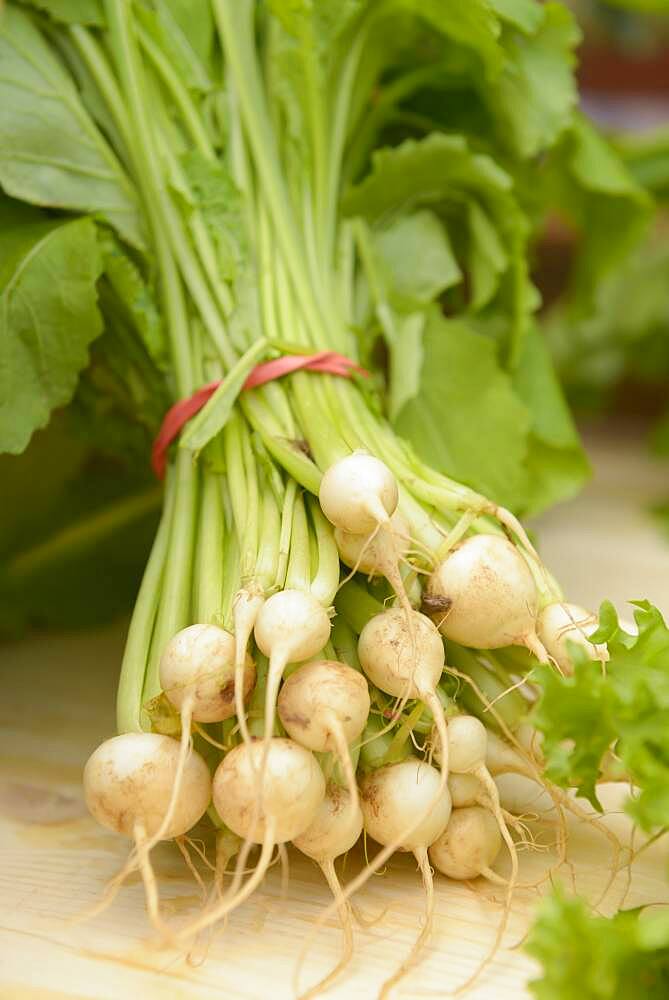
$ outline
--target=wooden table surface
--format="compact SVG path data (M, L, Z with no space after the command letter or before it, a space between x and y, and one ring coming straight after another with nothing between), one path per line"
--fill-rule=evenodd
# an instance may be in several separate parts
M100 830L86 814L79 782L86 755L113 730L114 687L124 635L121 625L90 634L40 637L0 648L0 860L0 999L7 1000L85 998L89 1000L257 1000L291 998L295 958L329 896L317 869L299 853L291 851L289 893L283 898L279 867L274 867L262 888L211 941L206 960L189 963L178 953L158 949L151 941L139 882L134 876L105 914L79 925L68 921L96 902L106 881L119 869L128 847L122 839ZM638 454L638 443L620 436L592 442L598 475L582 496L552 513L538 525L543 555L573 598L595 607L602 596L610 596L621 608L626 597L647 596L669 611L669 544L658 535L642 505L669 490L667 472ZM404 997L447 996L469 977L492 943L501 912L499 892L482 882L470 887L439 878L434 933L423 962L396 994ZM423 900L415 865L407 856L396 856L383 877L373 877L358 901L368 917L386 912L371 928L356 928L356 954L348 973L328 997L370 999L410 946L420 926ZM539 889L518 889L503 946L467 997L522 1000L535 968L520 946L538 899ZM594 900L607 882L610 844L586 823L572 823L570 850L577 889ZM174 848L162 844L154 855L166 911L175 918L196 912L197 888ZM626 899L628 906L668 898L664 874L665 845L660 842L638 859ZM318 935L304 967L303 986L324 972L337 956L341 936L334 921ZM520 876L526 883L540 879L552 862L549 854L524 852ZM613 787L606 789L606 803L615 813L606 821L625 842L630 826L618 810L625 793ZM625 875L620 873L602 905L602 913L614 910L625 892ZM527 785L505 788L518 807L532 794ZM346 872L355 872L362 860L354 854ZM564 869L561 877L569 884L572 875Z

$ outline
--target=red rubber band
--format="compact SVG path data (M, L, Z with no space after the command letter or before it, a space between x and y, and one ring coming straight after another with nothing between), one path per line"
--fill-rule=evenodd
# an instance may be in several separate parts
M243 386L243 390L255 388L290 373L300 370L310 371L350 378L354 372L367 377L369 373L350 359L336 352L325 351L310 355L285 355L257 365L248 376ZM189 397L177 402L167 412L152 446L151 466L158 479L164 478L167 461L167 450L182 428L208 401L222 382L217 380L202 387Z

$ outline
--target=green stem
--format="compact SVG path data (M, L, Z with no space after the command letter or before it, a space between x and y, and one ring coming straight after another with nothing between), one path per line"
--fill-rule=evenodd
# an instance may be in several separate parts
M447 648L447 663L468 676L477 686L488 703L494 702L494 710L511 730L515 730L526 717L528 710L528 705L517 690L509 690L510 685L505 685L489 670L481 663L473 651L449 642ZM497 728L492 711L486 710L486 706L472 686L462 680L458 698L461 704L492 728Z
M281 524L279 542L279 552L275 584L277 589L283 589L285 585L288 563L290 555L293 518L293 511L297 496L297 482L291 477L287 483L281 515Z
M310 542L309 531L303 496L299 495L296 499L293 508L290 553L286 578L286 588L309 592L311 585Z
M135 605L126 640L117 693L116 711L117 715L117 728L119 733L142 731L142 695L152 633L160 597L160 590L167 550L172 509L171 497L173 493L168 484L167 496L160 523L144 573Z
M218 476L205 467L200 500L199 528L197 533L196 546L193 603L193 614L198 622L219 624L222 607L225 528Z
M329 607L334 599L339 585L340 571L339 555L332 528L322 512L318 501L309 495L308 500L308 507L315 533L318 556L317 570L311 581L311 593L325 607Z
M119 75L125 92L130 115L129 132L132 137L132 152L136 167L137 180L143 195L153 235L168 323L171 349L175 370L177 394L182 397L190 395L194 389L192 362L189 343L188 322L181 281L163 224L165 201L160 170L151 141L152 130L149 115L143 99L143 87L138 57L128 20L129 5L122 0L104 0L110 37Z
M341 615L358 636L370 619L384 610L383 604L370 595L366 588L353 578L340 588L335 599L335 607L337 614Z
M245 126L255 163L270 211L277 240L286 260L295 289L305 315L316 336L325 347L327 343L323 322L307 278L308 271L281 171L277 148L266 105L253 35L254 4L246 0L236 0L233 4L223 0L213 0L214 12L223 46L234 81Z
M106 58L99 45L89 30L77 25L68 29L70 36L85 62L111 114L115 124L126 148L126 155L132 159L133 138L122 97L115 80L111 72Z
M215 153L207 133L203 126L199 115L193 104L190 95L169 61L147 32L140 26L137 30L139 40L171 97L196 148L208 159L215 160Z
M384 763L387 763L396 758L399 753L400 755L407 745L411 734L422 715L425 707L423 702L418 701L408 716L405 716L401 724L394 734L391 742L384 756Z
M259 538L257 562L255 569L255 577L266 593L274 588L279 568L280 553L279 548L281 530L281 518L275 497L268 484L263 482L261 492L261 512L259 528Z
M357 649L357 636L345 618L341 615L337 615L333 623L331 635L331 639L335 652L335 658L344 663L361 672L362 670L358 656Z
M159 665L162 654L169 640L188 623L191 609L191 598L194 539L196 531L197 509L197 470L188 453L178 451L174 462L175 492L174 507L170 523L168 547L160 601L152 643L143 694L144 702L160 694Z

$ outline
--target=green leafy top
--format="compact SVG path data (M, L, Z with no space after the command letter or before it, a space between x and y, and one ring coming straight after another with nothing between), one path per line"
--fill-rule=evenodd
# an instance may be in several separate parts
M562 1000L570 996L585 1000L664 1000L669 991L669 921L665 912L641 917L638 910L622 911L610 919L591 916L583 900L568 897L558 888L542 902L538 918L531 931L526 947L527 951L541 962L543 975L529 984L536 1000Z

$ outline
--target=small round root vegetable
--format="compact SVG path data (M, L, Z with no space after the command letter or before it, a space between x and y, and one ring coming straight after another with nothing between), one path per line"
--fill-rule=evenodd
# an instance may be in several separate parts
M432 618L446 637L459 644L480 649L492 649L510 645L526 645L541 661L547 661L546 653L536 634L538 599L536 586L528 564L515 546L503 536L479 533L469 537L455 547L430 576L426 590L427 603Z
M162 830L160 839L171 839L187 832L203 815L211 799L211 781L208 768L202 757L193 750L189 755L184 769L185 787L174 808L169 823L164 825L172 796L179 757L179 743L170 737L151 733L126 733L107 740L96 749L86 763L83 781L86 803L92 815L101 825L130 837L135 836L136 827L140 824L146 836L152 837Z
M497 825L499 834L508 848L511 860L511 875L508 881L504 914L491 952L483 961L473 977L468 980L466 986L473 982L493 956L500 944L508 919L512 895L518 879L518 859L516 847L507 825L506 819L502 810L497 787L485 763L487 755L488 733L482 722L474 716L461 715L449 719L448 730L449 767L453 773L471 774L479 780L487 796L487 806ZM499 881L489 870L486 875L493 880Z
M333 860L350 850L359 839L363 826L363 816L360 806L353 803L347 790L334 783L330 783L311 823L302 833L293 838L293 843L300 851L320 864Z
M220 722L235 715L235 639L227 631L211 624L194 624L179 631L168 643L162 655L159 668L161 685L166 696L179 711L181 718L181 735L179 757L175 774L171 806L160 830L150 837L144 846L149 851L163 835L181 792L187 761L191 746L191 722ZM256 681L255 665L250 657L245 657L240 682L243 686L242 699L250 693Z
M243 742L251 742L247 724L245 708L246 691L244 682L249 641L254 629L257 618L264 603L264 594L259 585L250 585L239 590L233 599L234 651L234 692L235 710Z
M429 847L429 858L438 870L452 879L463 880L472 879L488 873L502 846L502 841L497 821L489 810L478 805L453 809L447 828Z
M396 511L387 523L379 525L371 534L355 534L336 528L335 539L341 560L355 572L361 572L371 576L382 576L386 578L394 590L401 605L408 614L412 610L400 569L400 564L406 557L410 544L409 529L405 519Z
M261 854L253 873L240 889L241 872L237 873L227 893L179 933L180 940L188 940L220 920L248 898L260 884L269 866L274 847L300 836L312 823L325 796L325 781L316 760L311 752L288 739L274 737L268 741L259 741L239 744L224 757L215 773L212 786L213 803L221 819L232 832L249 843L262 844ZM262 758L266 759L266 767L261 771Z
M185 707L190 703L190 715L194 721L206 723L223 721L235 715L235 680L234 676L235 658L235 639L229 632L213 624L194 624L178 632L170 641L164 651L160 663L160 680L162 688L170 702L182 713ZM255 684L255 666L250 656L246 656L243 662L242 685L242 697L246 698Z
M287 678L280 691L277 706L280 719L289 736L299 744L313 751L322 752L334 751L340 758L352 804L357 807L358 792L349 747L363 732L370 710L370 700L367 681L358 671L338 661L320 660L302 666Z
M573 674L573 666L568 648L568 641L581 646L591 660L608 661L608 651L605 645L590 643L589 638L598 628L597 616L574 604L556 602L545 606L538 616L537 625L538 636L551 658L555 661L562 672L566 674Z
M334 526L350 533L369 536L378 525L386 523L397 507L399 495L397 482L392 472L382 461L362 451L356 451L331 465L323 475L319 491L319 500L323 513Z
M365 673L375 685L383 691L405 701L410 698L419 698L432 710L444 753L443 771L448 772L446 723L436 689L445 665L445 654L442 640L434 624L424 615L413 610L407 615L401 608L391 608L374 616L364 627L359 637L358 652L361 665Z
M323 649L329 638L331 625L328 613L314 597L300 590L287 589L271 595L264 603L257 616L254 630L255 640L259 648L269 659L265 699L264 735L265 755L261 762L261 772L265 768L268 743L272 736L278 692L284 670L288 663L304 661L316 655Z
M370 534L354 534L336 527L334 535L341 560L350 568L370 576L384 576L395 586L389 575L398 573L398 564L407 554L410 544L409 529L407 523L400 513L396 511L386 524L379 526Z
M392 988L416 963L431 932L434 909L434 894L432 873L428 859L428 848L445 830L451 814L451 799L441 773L426 763L413 758L397 764L385 766L373 772L364 779L361 786L361 798L365 829L376 841L389 848L413 852L420 868L426 895L426 912L424 925L409 954L392 976L383 985L380 996L386 996ZM407 819L413 816L420 816L420 822L407 825Z
M155 928L167 936L167 930L161 918L157 885L150 861L150 851L158 840L179 837L197 823L206 810L211 798L211 780L208 767L202 757L193 751L184 759L181 745L168 736L150 733L127 733L107 740L96 749L86 763L83 779L84 794L88 809L99 824L134 839L135 847L124 867L112 881L101 903L91 914L107 907L127 877L135 868L139 868L143 879L149 916ZM185 789L177 779L179 770L186 780Z
M214 804L224 823L237 835L259 844L265 841L268 829L272 827L274 844L283 843L298 837L312 822L325 795L325 781L315 758L311 752L289 739L276 737L270 740L263 786L258 797L257 772L263 750L263 740L239 745L227 754L216 770L212 788ZM253 808L260 797L260 808L256 816Z
M447 787L441 788L441 775L437 769L414 757L396 764L387 765L369 773L361 783L361 802L366 832L383 846L394 845L394 850L416 852L428 847L444 830L451 814L451 802ZM410 829L407 820L420 815L420 822Z
M311 825L298 837L294 838L293 843L298 849L318 863L325 877L338 908L344 939L341 958L333 970L301 996L301 1000L317 996L329 987L348 965L353 955L353 940L350 902L341 902L342 890L334 865L334 860L352 848L359 838L363 827L363 817L359 804L353 801L345 789L331 783Z
M508 848L512 861L512 873L510 886L514 886L517 879L517 853L502 810L497 787L486 765L488 742L488 733L482 722L474 716L461 715L450 718L448 726L448 735L449 767L451 772L472 775L480 782L489 800L489 807L496 819L502 837Z
M484 793L483 787L480 782L475 776L470 774L450 773L448 779L448 786L451 797L453 808L456 809L479 804Z
M485 761L486 766L490 774L495 776L506 773L512 773L519 774L534 780L540 780L540 774L536 767L517 750L512 747L503 739L491 731L487 731L487 743Z

